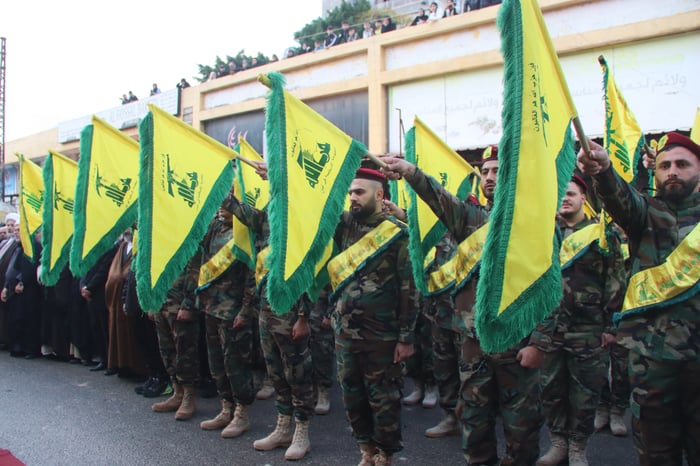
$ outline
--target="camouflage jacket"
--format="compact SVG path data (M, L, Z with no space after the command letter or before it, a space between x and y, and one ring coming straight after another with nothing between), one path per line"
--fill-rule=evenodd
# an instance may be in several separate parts
M240 202L235 196L229 193L222 204L224 208L235 216L244 224L255 232L255 248L259 252L269 244L270 228L266 210L260 210L245 203ZM244 317L249 317L259 312L272 312L267 297L267 281L264 281L257 289L257 299L250 296L252 290L256 289L254 282L254 273L253 280L249 283L245 298L246 301L240 314ZM312 306L307 296L303 295L293 307L292 311L296 312L299 316L308 317Z
M590 245L585 252L562 271L563 298L558 308L538 326L531 336L531 343L545 351L552 351L562 349L584 358L602 353L601 340L603 332L614 333L612 325L612 314L620 310L626 286L627 277L618 239L614 236L610 239L611 253L606 256L600 251L597 241ZM560 219L557 224L564 238L595 222L587 219L571 227Z
M233 320L241 309L245 296L245 289L248 277L248 267L236 259L223 274L198 293L200 310L208 314L223 320ZM210 224L209 228L200 245L200 265L204 265L223 247L232 239L232 227L231 223L222 222L217 216Z
M613 170L609 169L594 177L594 187L604 203L606 209L629 237L630 254L632 261L631 274L660 265L700 220L700 193L694 193L679 203L675 203L639 193L619 177ZM618 342L633 351L654 359L689 360L697 361L700 357L700 295L697 294L681 302L635 314L625 315L618 325Z
M461 332L465 331L462 319L456 318L455 305L452 293L452 288L441 293L424 298L424 302L423 309L426 316L436 325L441 328ZM451 234L447 232L436 245L435 259L433 263L426 272L426 281L430 274L451 259L456 251L457 244Z
M415 174L405 179L446 226L458 244L488 222L489 217L489 208L477 205L468 200L463 201L445 190L437 180L423 173L420 169L416 169ZM479 347L475 329L475 313L474 306L476 299L476 288L479 278L478 269L469 281L458 290L454 296L456 317L462 321L456 328L461 328L465 338L473 340L464 344L470 348L469 353L464 355L472 362L484 356ZM518 350L527 345L529 338L525 338L517 345L505 352L490 354L489 358L503 360L514 360Z
M198 310L195 293L199 270L199 255L195 254L190 260L183 270L173 283L167 294L166 300L160 311L171 314L176 314L181 309L196 313Z
M338 338L365 341L396 341L413 344L415 324L418 310L418 294L413 280L411 267L408 255L408 238L405 225L392 217L387 218L383 213L373 215L361 223L355 220L349 212L343 212L334 237L340 251L344 251L386 219L400 226L403 230L401 236L369 260L361 269L357 270L335 299L332 315L333 327Z

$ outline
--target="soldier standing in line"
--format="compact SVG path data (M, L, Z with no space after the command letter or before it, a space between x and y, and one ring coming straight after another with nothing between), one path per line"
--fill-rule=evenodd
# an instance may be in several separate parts
M260 302L259 319L260 340L268 372L276 393L276 406L278 413L276 428L267 437L255 441L253 445L256 450L268 451L281 447L288 447L285 453L285 460L301 460L311 448L309 436L309 423L314 411L314 389L312 379L312 366L309 345L309 316L311 304L305 294L287 314L277 315L273 312L267 299L265 258L268 251L269 229L267 213L239 201L231 192L224 201L223 207L237 217L244 224L256 232L256 249L258 253L256 272L256 281L258 285ZM234 321L234 327L247 323L244 316L238 316ZM295 429L293 435L291 429L291 417L295 418Z
M585 451L587 441L594 431L594 417L606 373L605 349L615 341L609 338L612 334L612 315L620 309L626 284L626 273L618 239L615 234L609 235L607 251L598 242L600 227L599 223L585 216L583 209L588 187L580 176L575 174L565 193L558 215L557 223L563 237L561 253L562 268L563 297L559 306L533 332L530 342L547 353L541 370L542 390L541 398L550 432L551 445L549 451L537 461L537 466L555 466L568 458L569 466L584 466L588 464Z
M253 339L252 316L246 315L245 322L237 327L233 325L235 317L252 309L244 303L248 272L248 266L234 258L233 263L216 261L215 256L226 247L232 236L232 218L229 212L220 208L216 217L210 224L209 229L202 242L200 277L210 277L199 291L200 308L205 314L205 322L209 368L222 404L222 411L211 420L203 421L199 426L205 430L214 430L223 429L220 435L224 438L234 438L239 436L250 428L248 410L255 398L252 362Z
M152 410L156 412L170 412L175 411L175 420L187 420L193 417L196 409L195 400L195 384L199 376L199 324L198 311L195 305L194 288L187 287L196 282L199 268L191 261L175 281L168 292L166 301L160 310L154 317L161 357L167 373L171 378L174 391L170 398L152 405Z
M313 370L312 375L317 396L317 401L314 410L316 415L324 415L330 413L330 393L333 383L333 365L335 353L335 345L333 332L331 328L330 315L331 310L327 300L322 297L316 301L311 313L310 320L310 347Z
M392 455L403 448L401 430L401 403L402 363L412 355L415 324L417 312L417 295L413 282L407 247L408 238L404 224L386 214L383 200L388 191L385 177L380 171L360 167L349 189L351 211L343 213L334 238L341 252L327 264L333 292L330 299L333 304L332 323L335 332L338 373L347 417L362 454L360 465L382 466L391 464Z
M543 353L533 347L527 348L528 338L523 339L519 344L504 352L487 354L482 351L475 331L474 310L478 272L475 265L473 271L455 291L455 312L462 319L466 330L462 339L460 376L462 383L457 411L462 423L465 458L468 465L498 463L496 432L496 419L499 414L503 420L506 441L505 456L499 464L506 465L529 465L534 463L539 455L539 431L542 424L539 399L539 367L542 363ZM383 159L389 167L383 170L392 179L404 178L440 219L454 236L457 242L462 242L478 232L487 222L495 188L498 168L497 152L494 147L481 166L481 188L490 205L484 208L474 204L473 200L462 201L445 190L438 181L425 174L411 163L399 158L387 157Z
M578 153L578 164L583 173L593 177L595 191L614 220L628 235L632 262L631 275L621 313L616 317L618 342L629 349L629 374L632 391L630 405L633 416L633 439L642 465L681 465L684 451L689 465L700 465L700 297L697 293L700 271L696 262L700 254L698 221L700 217L700 146L681 133L670 132L661 139L655 161L655 179L658 193L653 197L638 192L619 177L611 167L610 157L601 145L590 142L591 154Z

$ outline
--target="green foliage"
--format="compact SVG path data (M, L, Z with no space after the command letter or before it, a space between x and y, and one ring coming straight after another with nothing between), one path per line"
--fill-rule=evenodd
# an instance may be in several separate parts
M258 61L257 66L263 65L270 62L270 58L260 52L255 55L246 55L244 50L242 49L234 56L227 55L224 60L218 55L213 65L208 65L198 64L199 76L194 77L201 83L207 81L212 72L214 72L222 65L228 68L228 64L232 61L236 64L236 69L240 71L243 67L244 59L247 63L248 68L250 68L254 58Z
M358 0L354 2L348 2L344 1L338 6L333 9L328 11L325 18L319 17L306 24L302 29L294 33L294 39L301 43L306 43L312 47L315 40L321 40L325 39L325 33L326 29L329 25L336 29L339 29L343 20L347 20L350 25L360 25L358 31L361 32L361 25L367 18L367 14L371 9L371 3L367 0Z

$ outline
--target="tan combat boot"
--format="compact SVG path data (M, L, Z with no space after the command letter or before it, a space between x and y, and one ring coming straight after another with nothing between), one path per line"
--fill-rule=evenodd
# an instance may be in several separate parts
M560 434L550 433L551 446L544 456L538 459L536 466L556 466L567 459L569 446L566 437Z
M175 416L175 420L187 420L193 417L195 413L196 409L195 400L195 389L193 385L183 385L183 391L182 402L180 406L177 410Z
M291 425L290 427L291 420L291 416L279 414L278 413L277 424L273 432L266 437L255 441L253 445L256 450L267 451L280 447L287 447L291 444L292 438Z
M274 393L274 388L272 382L267 374L264 379L263 384L259 391L256 394L256 399L261 400L266 400L272 397Z
M429 438L440 438L455 435L459 435L461 431L459 422L454 413L450 412L445 415L445 417L435 426L430 428L425 431L425 436Z
M371 445L367 444L358 444L361 452L361 459L359 464L358 462L358 466L374 466L374 456L379 452L376 448Z
M434 385L428 385L425 387L425 391L422 403L423 408L433 408L438 405L439 397L439 393L438 388Z
M204 430L216 430L221 429L225 427L231 422L232 417L232 411L235 405L230 401L223 399L221 400L222 406L222 410L217 416L212 419L200 422L200 427Z
M239 436L250 429L248 410L249 406L240 404L238 404L235 409L233 420L225 427L221 434L222 438L234 438Z
M422 382L414 382L414 390L408 395L402 399L403 404L408 405L414 405L419 403L422 401L424 393L424 387Z
M610 413L609 423L611 431L614 436L623 436L623 437L627 435L627 428L623 416L625 410L613 409Z
M374 463L374 466L390 466L392 461L391 462L392 456L381 450L378 450L373 459Z
M568 443L568 452L569 466L588 466L588 462L586 456L586 440L575 440L571 439Z
M607 427L609 423L610 419L610 412L607 406L598 406L595 412L594 427L596 431L600 431Z
M179 383L173 381L173 387L174 391L170 398L162 402L157 402L152 405L152 410L156 412L172 412L178 410L182 402L183 398L183 386Z
M322 415L328 414L330 410L330 405L329 390L327 387L319 386L318 389L317 403L314 409L315 414Z
M292 442L288 449L285 451L285 460L300 460L310 451L311 447L308 430L309 428L309 420L302 421L295 419L296 425Z

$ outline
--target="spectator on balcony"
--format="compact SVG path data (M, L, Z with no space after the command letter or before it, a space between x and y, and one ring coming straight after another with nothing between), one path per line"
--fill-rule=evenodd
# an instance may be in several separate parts
M429 7L428 18L428 22L433 22L438 20L442 18L442 12L437 3L438 2L432 2Z
M338 43L338 37L336 33L334 32L333 27L329 25L326 30L326 35L327 33L324 43L324 48L330 48Z
M251 68L250 64L247 58L243 58L241 62L241 66L240 71L244 71L250 68Z
M231 75L235 74L238 70L236 63L232 60L231 59L228 63L228 67L229 73L227 74Z
M363 26L362 37L363 39L366 38L372 37L374 34L374 30L370 22L365 22Z
M224 76L226 76L230 74L230 70L225 63L220 63L216 71L216 78L220 78Z
M381 34L383 31L383 23L382 19L376 19L375 21L374 30L374 34L377 35Z
M443 18L446 18L450 16L456 15L457 13L456 7L454 1L450 0L448 0L448 1L443 13Z
M314 52L320 51L324 49L324 43L320 40L315 40L314 43Z
M150 91L150 96L152 96L157 95L161 93L161 91L156 83L153 83L152 88Z
M128 104L129 103L129 99L127 95L125 94L123 94L121 98L121 104L124 105Z
M129 102L133 102L138 101L138 97L134 95L132 91L129 91L128 96L128 100Z
M250 68L254 68L258 66L260 66L260 64L257 58L255 57L254 57L251 59Z
M346 42L351 42L355 41L359 39L359 36L357 32L355 27L354 26L349 28L346 40Z
M428 16L423 8L418 9L418 13L410 25L413 26L426 22L428 18Z
M182 78L176 87L180 89L184 89L190 87L190 85L186 80L185 78Z
M314 51L314 47L313 47L308 43L310 42L303 42L301 46L300 54L304 54L307 53L312 52Z
M383 33L390 32L396 30L396 24L392 22L392 18L389 16L385 16L382 21L382 25L381 32Z
M279 61L279 59L277 55L275 54L273 54L270 60L270 63ZM303 43L302 46L302 52L306 52L305 51L304 47L308 47L310 48L307 43Z
M347 20L343 20L341 23L341 28L337 35L338 35L338 40L336 45L339 44L348 42L350 26Z

